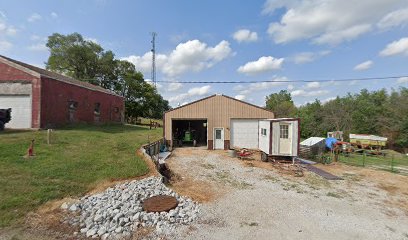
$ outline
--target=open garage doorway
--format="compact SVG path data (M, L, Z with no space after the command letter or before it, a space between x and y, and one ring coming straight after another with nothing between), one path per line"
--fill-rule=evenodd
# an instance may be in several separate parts
M182 120L172 120L172 129L173 147L194 146L207 146L207 119L184 119Z

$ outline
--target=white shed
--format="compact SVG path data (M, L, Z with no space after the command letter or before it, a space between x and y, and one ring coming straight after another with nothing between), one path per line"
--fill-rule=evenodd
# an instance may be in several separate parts
M299 118L279 118L277 119L268 119L259 121L259 149L263 152L262 156L262 160L266 161L268 156L275 157L281 156L288 157L294 157L298 155L300 137Z

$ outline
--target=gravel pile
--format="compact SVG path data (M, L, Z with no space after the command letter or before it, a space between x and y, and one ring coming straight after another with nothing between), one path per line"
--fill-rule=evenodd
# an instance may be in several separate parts
M132 181L109 188L103 193L82 197L80 202L70 205L65 203L60 207L76 214L67 221L71 224L80 227L80 233L88 237L101 237L101 239L113 239L130 237L135 230L140 227L151 227L155 228L157 234L170 234L174 231L177 224L187 224L195 220L198 216L200 210L198 204L190 199L180 196L163 184L160 177L151 177L138 181ZM166 195L175 197L178 201L178 206L168 212L152 213L148 213L142 209L143 200L158 195Z

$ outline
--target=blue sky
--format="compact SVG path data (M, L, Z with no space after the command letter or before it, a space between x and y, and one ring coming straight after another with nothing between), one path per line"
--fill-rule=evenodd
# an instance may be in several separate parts
M118 59L125 59L134 63L138 69L144 73L146 79L150 79L151 55L151 32L156 32L157 81L253 81L338 79L392 76L408 76L408 2L404 0L360 0L355 2L340 0L271 0L237 1L229 0L183 1L179 0L135 1L92 0L86 1L8 1L0 0L0 54L42 67L50 54L45 46L47 36L55 32L66 34L78 32L88 39L99 43L104 49L113 51ZM318 83L281 82L228 84L204 84L158 83L158 90L174 107L215 93L221 93L262 106L266 95L285 89L291 92L296 105L302 105L317 98L323 101L365 88L370 90L398 88L402 86L408 87L408 78L366 81L332 82Z

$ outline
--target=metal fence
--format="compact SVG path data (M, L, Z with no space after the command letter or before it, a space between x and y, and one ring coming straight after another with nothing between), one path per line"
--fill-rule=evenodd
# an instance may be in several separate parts
M391 154L387 155L369 155L364 152L360 153L362 154L356 153L339 154L338 161L346 164L355 166L366 167L383 170L401 174L408 175L408 156Z

